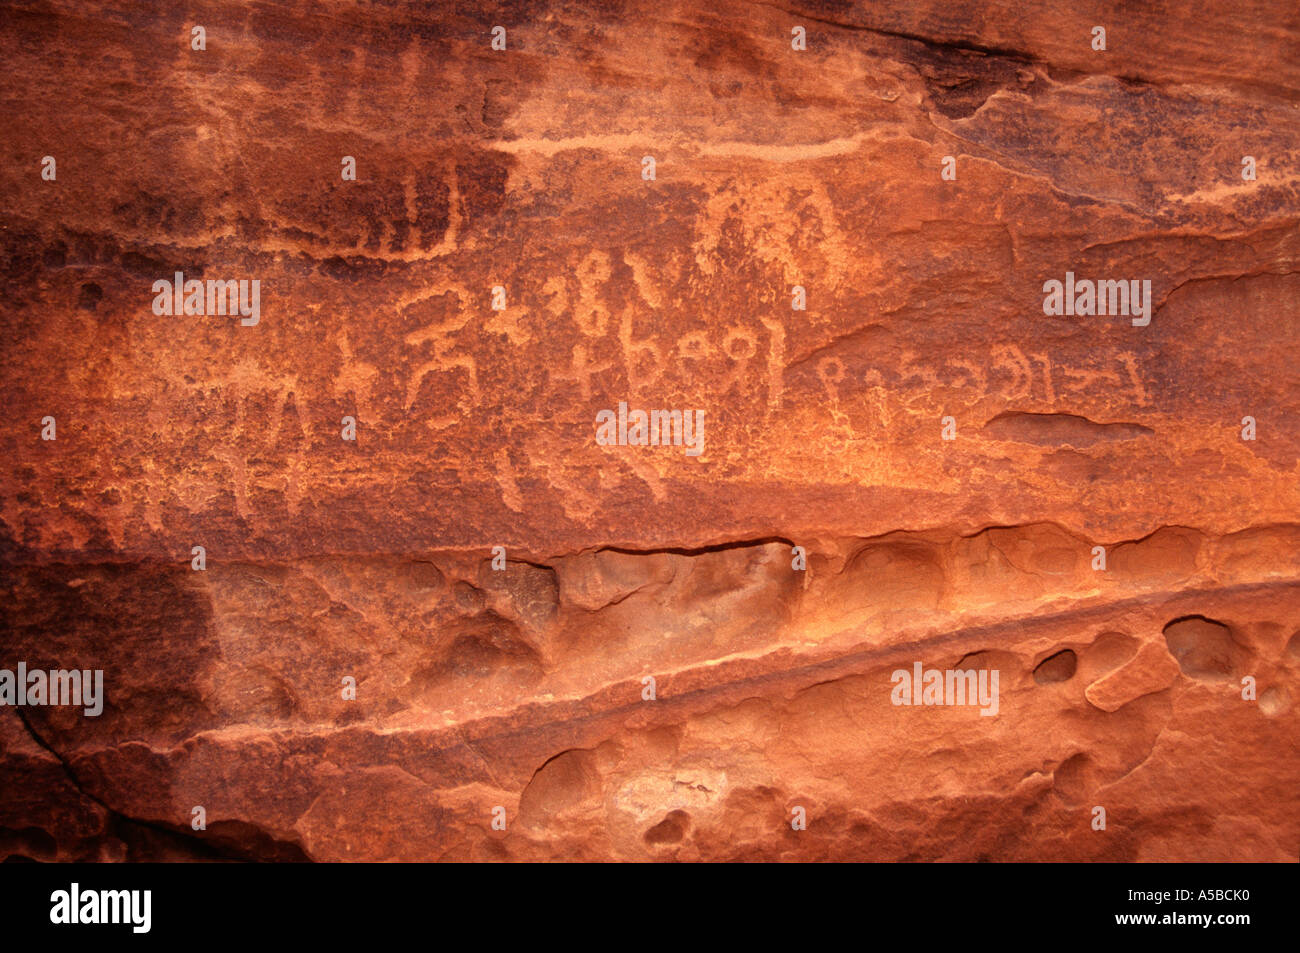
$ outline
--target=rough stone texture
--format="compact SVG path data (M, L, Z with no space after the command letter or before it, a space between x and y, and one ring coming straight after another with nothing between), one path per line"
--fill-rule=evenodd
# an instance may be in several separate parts
M99 719L68 708L0 708L0 854L14 859L469 859L1286 860L1300 858L1300 321L1300 7L1278 0L1172 5L942 0L901 4L649 3L120 5L0 3L2 373L8 424L0 435L0 667L103 668L109 699ZM594 417L623 399L640 408L704 408L706 452L596 445ZM151 284L173 275L262 280L262 321L153 314ZM1000 708L893 706L891 672L917 663L1000 671ZM1043 282L1079 277L1152 280L1154 318L1044 316ZM357 157L358 181L340 181L341 156ZM190 50L191 25L206 26L207 51ZM359 420L355 444L339 439L345 414ZM489 568L493 545L508 547L508 569ZM495 24L508 27L508 50L490 50ZM790 310L793 285L807 287L807 311ZM1257 157L1258 181L1242 181L1242 156ZM192 806L206 807L208 830L190 830ZM190 570L193 545L207 547L207 570ZM807 27L807 51L791 50L793 25ZM791 546L807 549L807 571L791 570ZM956 157L957 181L940 180L942 157Z

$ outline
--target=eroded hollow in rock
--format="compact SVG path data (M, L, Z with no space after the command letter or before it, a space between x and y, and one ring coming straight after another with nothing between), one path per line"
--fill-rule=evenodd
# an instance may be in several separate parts
M1033 675L1035 682L1039 684L1046 684L1067 681L1073 677L1077 669L1078 660L1075 652L1069 649L1065 649L1050 656L1038 664L1034 670Z
M1165 627L1164 634L1169 651L1178 662L1183 674L1199 679L1221 679L1231 676L1234 644L1231 632L1226 625L1199 615L1174 620Z
M1080 804L1097 785L1095 765L1086 753L1078 752L1065 759L1054 771L1054 792L1068 804Z
M646 831L644 839L647 844L652 846L676 844L683 839L689 827L690 818L686 812L679 810L673 810L663 820Z

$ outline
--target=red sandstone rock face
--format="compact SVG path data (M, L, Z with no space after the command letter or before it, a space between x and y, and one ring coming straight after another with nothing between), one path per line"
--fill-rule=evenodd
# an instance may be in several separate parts
M1296 860L1300 855L1300 466L1300 273L1300 12L1279 1L1152 10L1016 4L603 4L206 6L142 11L56 1L4 5L3 385L0 667L103 669L107 700L99 718L70 707L0 707L0 856L48 859ZM595 420L620 406L704 411L704 449L600 445ZM153 313L154 281L187 278L260 280L261 320ZM1044 314L1044 282L1065 277L1151 281L1150 317ZM997 707L894 704L914 668L999 672Z

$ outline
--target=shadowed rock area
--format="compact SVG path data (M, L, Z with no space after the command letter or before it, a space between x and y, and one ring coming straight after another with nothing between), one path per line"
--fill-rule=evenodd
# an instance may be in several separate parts
M843 3L206 3L194 8L0 0L1 111L0 364L9 425L0 434L0 668L103 670L103 714L68 705L0 705L0 860L484 860L1297 861L1300 857L1300 183L1300 8L1271 0L1187 8L923 0L900 6ZM630 409L702 410L702 448L600 442L598 414ZM1150 281L1148 325L1126 313L1045 313L1046 283ZM155 284L259 280L261 314L159 313ZM999 673L997 705L897 703L917 671Z

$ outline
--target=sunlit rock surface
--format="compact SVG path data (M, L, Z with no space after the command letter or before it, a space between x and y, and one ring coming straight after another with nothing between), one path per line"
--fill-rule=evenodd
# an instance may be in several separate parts
M0 433L0 667L103 669L107 698L99 718L72 707L0 707L0 855L14 859L523 860L1297 860L1300 856L1300 269L1300 9L1275 0L1169 9L939 0L904 5L689 3L163 5L149 9L60 0L0 5L3 225L0 231L0 357L8 425ZM597 414L631 408L704 411L701 449L599 444ZM154 282L185 278L260 281L260 317L155 314ZM996 705L895 705L897 681L916 666L1000 673ZM1046 281L1150 281L1147 316L1044 314Z

